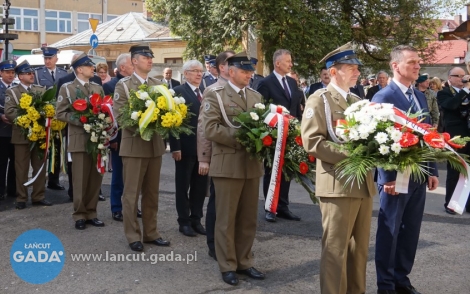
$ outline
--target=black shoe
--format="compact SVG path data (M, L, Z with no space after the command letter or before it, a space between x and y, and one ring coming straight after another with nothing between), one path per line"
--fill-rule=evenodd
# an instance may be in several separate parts
M233 286L237 285L239 282L239 281L238 277L234 271L229 271L227 272L223 272L222 274L222 278L224 282Z
M209 248L208 255L216 261L217 261L217 259L216 255L215 250L210 250Z
M164 246L166 247L170 245L170 242L162 239L163 238L158 238L158 239L151 241L144 241L144 243L149 243L159 246Z
M274 213L270 212L266 212L265 216L265 220L269 222L276 222L276 215Z
M20 210L26 208L26 203L24 202L17 202L16 205L16 209Z
M121 221L122 223L123 219L123 216L121 212L113 212L112 214L112 218L117 221Z
M179 226L179 232L184 233L182 234L189 237L193 237L197 236L197 233L190 227L192 226Z
M398 293L394 290L377 290L377 294L395 294Z
M421 293L417 291L414 287L410 285L411 286L401 287L396 287L396 289L395 289L397 294L421 294Z
M198 233L202 235L206 235L206 231L204 227L199 223L198 224L194 224L192 225L192 229L197 233Z
M65 190L65 187L64 187L58 183L48 183L47 189L48 187L48 189L57 190Z
M108 169L108 172L113 172L113 169Z
M143 251L144 246L143 246L142 242L138 241L136 242L130 243L129 246L131 249L131 250L136 251Z
M105 226L104 222L103 222L96 218L91 219L87 220L86 219L86 223L90 224L96 227L103 227Z
M75 223L75 228L78 230L84 230L86 227L86 220L82 219L81 220L77 220Z
M104 201L107 199L102 195L100 193L99 198L98 200L100 201Z
M288 211L281 211L277 213L277 217L289 220L299 221L302 219L291 212L292 211L286 210Z
M445 207L445 212L451 215L455 215L456 213L454 210L447 207Z
M264 274L253 267L250 267L250 268L242 270L237 270L236 272L240 274L243 274L251 278L261 280L265 279L265 275Z
M142 218L142 214L141 210L137 209L137 216L138 218Z
M32 205L34 206L38 205L36 206L50 206L54 205L50 202L44 199L43 200L34 202L32 202Z

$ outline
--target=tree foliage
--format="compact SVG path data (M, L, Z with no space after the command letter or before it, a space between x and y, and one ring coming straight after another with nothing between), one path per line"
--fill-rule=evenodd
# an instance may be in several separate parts
M434 43L429 48L428 43L436 38L436 30L441 24L437 19L443 11L451 11L456 7L461 7L463 0L445 2L441 0L339 0L334 2L327 0L152 0L146 0L147 8L154 12L154 20L168 24L173 34L180 36L188 42L185 54L185 58L199 58L208 53L216 54L226 49L232 49L239 51L246 48L246 40L255 37L260 42L265 64L272 68L272 55L276 49L283 48L290 50L293 56L296 70L304 76L316 75L323 64L319 64L319 60L330 51L347 42L353 41L362 61L367 67L375 70L388 68L388 56L391 48L399 44L411 44L420 50L424 61L433 60L435 50L444 43Z

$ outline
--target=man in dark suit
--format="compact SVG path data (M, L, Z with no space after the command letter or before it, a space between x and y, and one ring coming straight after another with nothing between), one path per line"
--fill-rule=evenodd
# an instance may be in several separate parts
M427 183L409 178L408 193L397 193L395 190L397 171L386 171L379 168L376 174L380 200L380 208L378 218L378 225L376 237L375 260L376 266L378 293L420 293L412 286L408 276L412 269L417 248L423 214L425 205L426 185L430 191L436 189L438 185L437 170L436 163L428 163L430 175L427 179ZM392 49L390 65L393 71L393 81L385 88L374 95L372 101L379 103L391 103L400 110L407 111L411 108L413 112L423 111L424 113L429 112L425 96L419 91L414 89L412 85L419 75L420 59L416 49L410 46L401 45ZM431 124L430 118L426 116L424 122Z
M470 75L466 75L464 70L458 67L453 67L448 74L448 83L450 86L444 88L437 93L437 100L445 118L444 123L444 130L449 133L451 137L458 136L470 136L469 124L470 122L470 109L469 105L470 97L470 83L468 82ZM457 184L459 177L459 172L451 167L449 163L447 165L446 192L444 207L447 213L451 214L455 214L455 211L447 207ZM470 143L467 143L465 147L457 151L460 153L470 155ZM466 205L466 211L470 213L470 201L468 201ZM467 81L466 84L462 81Z
M170 68L165 68L163 72L164 79L160 80L164 83L167 84L167 85L169 89L173 89L181 84L180 83L180 82L172 78L172 69Z
M59 90L62 86L62 85L66 83L73 82L76 78L75 72L73 70L72 72L61 78L57 80L57 88L58 90L56 95L58 96L59 92ZM67 171L69 182L68 195L71 200L73 200L73 191L72 170L72 162L69 161L67 164ZM89 79L89 82L93 82L99 85L102 85L101 78L95 74L92 78ZM79 54L75 54L72 58L72 63L81 55ZM99 199L100 201L104 201L105 200L104 196L102 196L100 191ZM66 132L68 132L68 128L66 128Z
M290 114L300 120L301 116L301 110L300 106L303 98L303 93L299 90L296 80L286 75L291 72L292 62L290 51L283 49L277 49L273 55L274 71L265 78L260 81L258 85L257 90L263 97L265 103L269 102L286 107ZM300 218L291 212L288 207L289 202L288 193L289 195L290 182L285 179L283 174L282 176L280 186L279 200L277 210L277 216L286 219L299 221ZM271 178L271 168L265 165L265 173L263 183L263 192L266 199ZM276 214L267 211L265 217L268 222L276 222Z
M15 77L15 68L17 64L14 60L5 60L0 63L0 75L1 79L0 86L0 148L3 152L0 152L0 200L6 195L12 197L16 197L16 178L15 169L14 146L11 142L12 136L12 121L8 120L5 114L5 96L7 89L14 85L13 81Z
M180 139L170 136L170 147L175 164L176 207L178 215L179 231L185 235L192 237L198 234L206 235L206 231L202 225L201 220L203 216L203 208L208 182L208 176L199 174L199 163L197 153L197 135L195 133L191 135L181 134ZM174 89L177 96L182 96L188 106L188 111L196 114L190 118L190 124L195 130L197 126L202 97L199 87L202 78L203 68L202 64L196 60L189 60L183 66L183 70L186 81L186 83Z
M256 89L260 81L264 78L263 76L256 73L256 70L253 74L251 79L250 80L249 88L250 86L252 89ZM256 69L256 64L257 66L258 59L254 58L251 58L251 61L255 69Z
M384 88L388 85L388 81L389 75L384 71L379 71L376 77L377 85L373 86L369 88L366 95L366 99L371 100L372 100L373 96L379 91Z
M311 95L316 91L320 89L325 88L327 87L330 81L330 77L328 71L326 67L322 67L321 69L320 76L320 82L314 83L310 85L309 90L307 97L307 100L310 95Z
M356 84L354 87L350 87L350 92L353 93L362 99L366 98L365 97L365 93L364 88L361 84Z
M42 47L41 49L43 53L44 63L44 67L39 67L35 69L35 84L49 88L53 87L61 77L67 76L67 71L63 69L56 66L58 59L57 54L59 50L53 47ZM49 172L48 177L48 183L47 188L54 190L64 190L65 188L61 185L59 181L60 171L60 152L56 152L55 160L54 173ZM59 138L54 138L54 142L56 146L60 146L61 143Z

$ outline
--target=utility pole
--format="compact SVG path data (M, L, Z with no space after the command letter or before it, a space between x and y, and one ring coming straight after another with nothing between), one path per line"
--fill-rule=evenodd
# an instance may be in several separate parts
M8 32L9 26L10 25L14 25L15 23L15 19L11 18L9 18L9 11L11 4L10 0L5 0L5 3L3 4L5 15L5 16L2 20L1 24L6 26L5 27L5 33L1 33L0 36L0 40L4 40L4 60L8 60L8 55L9 41L18 39L18 34L12 34Z

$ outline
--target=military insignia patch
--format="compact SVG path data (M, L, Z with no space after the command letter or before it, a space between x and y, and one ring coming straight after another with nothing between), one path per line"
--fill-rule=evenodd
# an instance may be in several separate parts
M119 97L119 93L115 93L113 98L114 100L118 100L120 96Z
M8 95L5 99L5 102L9 102L10 101L10 97Z
M305 116L308 120L309 119L313 117L313 110L312 108L308 108L306 111Z
M210 103L208 102L206 102L204 106L205 111L208 111L210 108Z
M58 102L62 102L63 100L63 96L59 95L57 101Z

